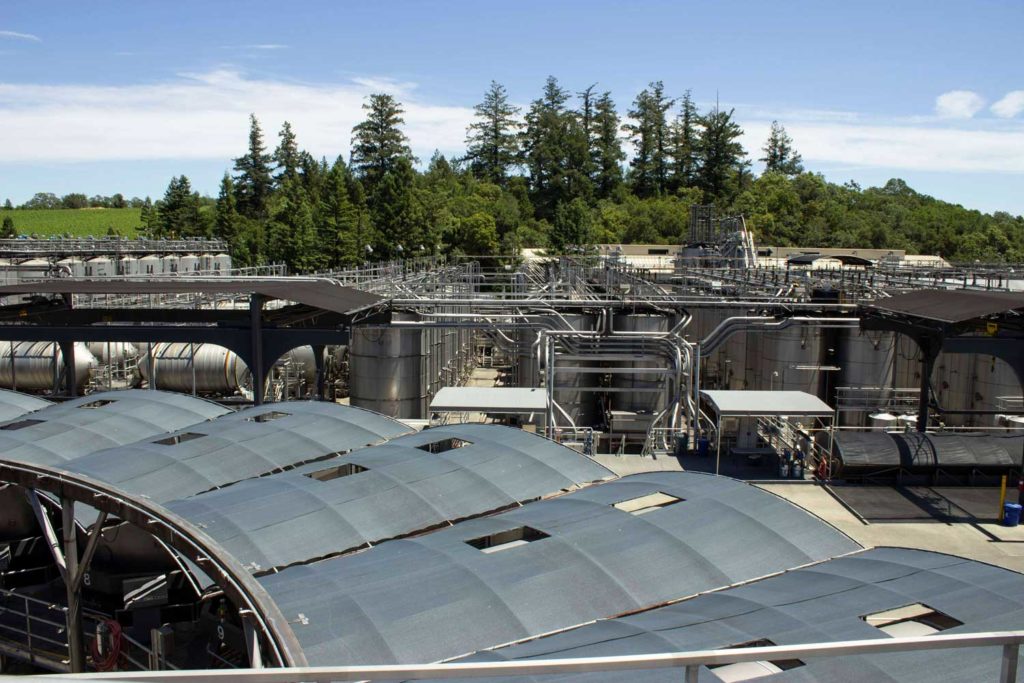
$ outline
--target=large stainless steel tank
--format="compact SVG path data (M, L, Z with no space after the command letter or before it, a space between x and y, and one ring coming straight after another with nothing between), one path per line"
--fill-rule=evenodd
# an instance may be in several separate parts
M771 331L761 335L762 351L760 386L751 388L766 390L789 390L802 391L819 396L821 381L821 366L823 355L823 350L821 330L803 327L792 327L787 329Z
M231 395L240 391L244 393L251 390L251 374L247 366L233 351L214 344L158 343L152 345L151 355L144 347L138 361L139 369L144 380L159 389L189 393L193 391L193 385L197 393ZM152 369L149 365L152 357Z
M837 360L840 367L837 386L848 387L868 387L889 388L893 385L896 350L895 333L845 329L839 331L839 346Z
M553 397L556 403L571 416L576 426L589 426L597 423L599 419L599 398L597 392L580 390L579 387L594 387L599 379L597 375L580 373L577 369L586 365L593 366L592 361L560 360L556 358ZM567 314L562 317L574 330L591 331L595 329L596 317L589 314Z
M43 390L53 388L55 372L60 373L63 367L63 355L59 345L52 342L0 342L0 386L22 390ZM91 372L98 365L97 360L83 343L75 343L74 352L74 374L77 386L82 389L87 385Z
M1021 407L1021 402L1024 391L1015 371L1003 360L994 356L980 354L976 357L975 382L976 399L975 410L998 411L1006 415L1024 415L1024 411ZM995 426L995 416L984 418L985 426Z
M87 347L96 359L103 363L119 362L128 359L137 358L139 355L139 350L137 346L128 342L88 342Z
M665 407L666 376L646 373L629 374L616 372L611 375L611 387L621 390L612 393L611 402L614 409L633 412L654 414ZM614 317L614 327L616 331L631 333L649 333L653 336L667 332L669 328L669 318L662 315L634 314L621 314ZM634 369L666 367L667 360L641 360L621 364L616 369L630 370ZM642 346L639 338L633 336L638 348ZM657 349L649 349L648 354Z
M974 354L948 353L940 352L935 362L931 379L932 389L943 409L949 411L969 411L975 409L975 373L978 357ZM980 422L975 416L946 413L941 419L948 426L973 426Z
M424 330L381 326L355 326L352 330L349 385L351 404L400 418L423 418L425 411L425 397L429 386L427 364L424 354ZM395 313L394 320L411 319Z

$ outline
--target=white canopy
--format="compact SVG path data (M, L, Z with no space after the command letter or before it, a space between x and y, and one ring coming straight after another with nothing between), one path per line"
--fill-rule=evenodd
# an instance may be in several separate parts
M487 387L444 387L435 396L430 405L430 412L472 412L514 414L544 413L549 406L545 389L539 388Z
M752 416L811 416L830 417L834 415L834 410L814 395L799 391L760 391L738 390L705 390L700 392L705 399L710 402L719 417Z

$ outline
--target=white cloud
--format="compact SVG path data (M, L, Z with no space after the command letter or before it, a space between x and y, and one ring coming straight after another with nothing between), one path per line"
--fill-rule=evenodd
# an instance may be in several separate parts
M36 42L42 42L41 38L33 34L17 32L8 30L0 30L0 38L6 38Z
M970 119L985 106L985 100L975 92L966 90L954 90L942 94L937 97L935 103L935 110L937 115L942 118Z
M102 86L96 85L44 85L0 83L0 130L4 130L4 162L144 160L171 159L229 159L245 152L249 112L255 113L262 123L268 148L276 145L276 134L285 119L291 122L302 146L316 156L348 155L352 127L363 118L362 105L367 94L383 91L394 93L405 107L405 130L418 157L426 160L436 148L446 153L461 152L472 108L433 105L413 96L413 85L378 79L364 79L337 84L301 83L246 77L234 70L224 69L182 75L172 81L147 85Z
M267 50L277 50L286 49L290 46L282 44L265 43L261 44L229 45L221 46L221 49L230 49Z
M991 106L991 111L996 115L1002 118L1012 118L1024 112L1024 90L1017 90L1009 92L1001 99Z
M856 125L822 122L799 121L785 125L796 147L812 171L816 163L864 168L903 169L921 171L961 172L1024 173L1024 128L997 130L968 129L942 126L902 125L881 122ZM761 149L768 136L770 121L741 122L745 129L744 145L752 158L763 156Z
M253 111L262 122L268 148L276 145L276 134L284 120L291 121L302 146L316 156L348 155L352 127L364 117L362 105L367 94L383 91L392 93L405 105L405 128L415 154L425 161L436 148L449 155L463 153L466 126L472 119L472 108L431 104L413 84L380 77L360 77L341 83L307 83L247 77L234 68L181 75L171 81L144 85L44 85L0 83L0 130L4 130L4 163L85 162L132 160L217 160L227 164L246 150L248 114ZM1024 173L1024 126L1020 122L987 120L963 121L874 119L854 113L807 110L773 110L745 105L737 108L737 119L746 131L743 142L751 158L759 158L772 119L782 121L811 170L821 166L962 172Z

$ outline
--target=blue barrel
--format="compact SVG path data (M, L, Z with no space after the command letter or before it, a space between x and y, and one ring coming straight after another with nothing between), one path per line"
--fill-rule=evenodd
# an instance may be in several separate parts
M709 442L707 438L701 437L698 441L698 447L697 451L699 456L707 456L709 452Z
M1021 516L1022 508L1021 504L1011 503L1005 503L1002 524L1007 527L1014 527L1019 525Z

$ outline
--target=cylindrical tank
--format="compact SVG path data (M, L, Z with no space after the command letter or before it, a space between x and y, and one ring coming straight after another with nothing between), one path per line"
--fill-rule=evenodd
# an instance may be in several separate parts
M87 347L96 359L103 363L118 362L139 356L139 349L133 344L129 342L88 342Z
M139 270L139 274L146 275L157 275L162 274L162 261L160 257L155 255L148 255L139 259L138 264Z
M53 388L55 372L59 373L63 367L63 355L59 345L51 342L0 342L0 386L22 390L43 390ZM74 373L77 386L81 389L87 385L91 372L97 365L97 360L83 343L75 343L74 364Z
M576 426L589 426L597 423L599 419L599 398L597 393L592 391L581 391L577 387L591 387L597 384L599 376L589 373L580 373L576 369L593 363L586 361L569 361L556 359L553 397L556 403L571 416ZM574 330L591 331L595 329L596 317L590 314L567 314L562 317Z
M943 415L942 420L948 426L973 426L977 423L984 422L986 426L992 424L983 420L979 421L975 416L953 414L957 411L975 410L975 374L977 359L976 354L950 353L940 352L936 359L931 377L932 389L937 398L939 405L945 410L954 412Z
M178 270L183 274L189 274L194 273L200 270L201 262L199 257L193 254L186 254L179 259L178 266Z
M62 276L81 277L85 274L85 263L80 259L72 257L68 257L59 260L55 263Z
M138 258L130 256L123 256L118 261L118 274L125 276L131 276L140 274L140 261Z
M1024 415L1022 407L1022 396L1024 392L1016 373L1011 366L1001 359L987 354L978 354L975 358L975 410L998 411L1006 415ZM995 417L991 416L983 420L985 426L995 425Z
M316 361L312 346L307 345L295 348L285 353L278 362L287 362L293 367L293 371L299 371L306 384L311 387L315 386L316 378Z
M22 261L17 266L19 281L40 280L48 277L52 269L52 265L48 260L36 258Z
M400 418L423 418L425 411L425 396L429 384L423 350L423 330L382 326L355 326L351 331L349 388L351 404ZM393 320L414 319L396 313Z
M647 373L627 374L629 373L612 373L611 382L612 387L619 390L612 393L611 402L615 409L632 412L654 414L663 409L665 405L666 376ZM614 329L621 332L658 334L667 332L669 327L669 318L663 315L637 314L621 314L614 317ZM664 368L667 364L667 360L643 360L624 363L614 369ZM656 352L656 348L651 348L648 353Z
M230 274L231 266L231 258L229 255L221 253L214 256L212 260L212 270L217 274L221 274L226 275Z
M178 273L180 269L179 266L181 257L173 254L167 255L160 258L161 264L161 272L164 274L174 274Z
M114 275L114 263L111 258L103 256L98 256L87 261L85 265L85 275L88 277L108 277Z
M786 329L770 331L761 335L762 351L762 361L760 386L755 388L763 390L785 390L806 392L818 396L820 387L822 355L821 330L807 327L792 327Z
M837 387L862 387L891 388L894 376L893 371L896 351L895 334L890 332L875 332L856 329L852 330L839 330L838 364L840 368Z
M233 352L221 346L209 344L169 343L152 344L152 369L150 365L150 355L144 345L138 361L139 369L144 380L153 384L158 389L188 393L192 392L194 381L196 392L230 395L240 391L244 393L251 390L251 374L244 362Z

